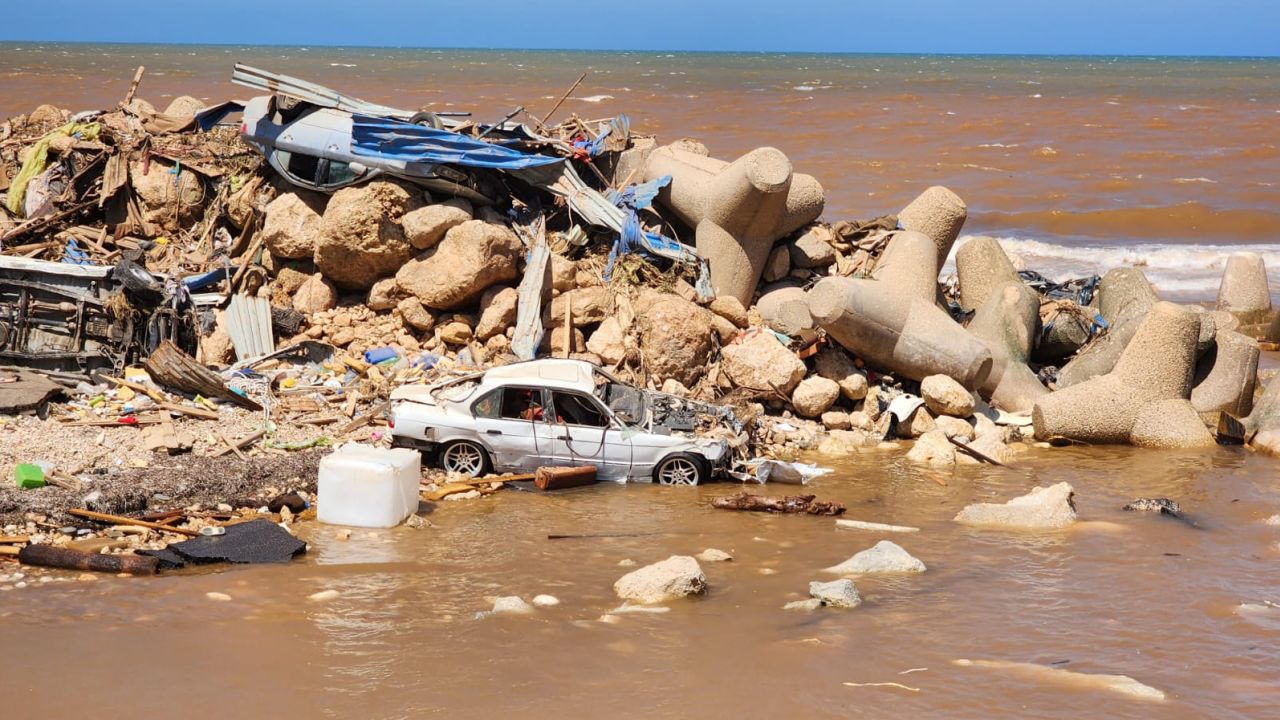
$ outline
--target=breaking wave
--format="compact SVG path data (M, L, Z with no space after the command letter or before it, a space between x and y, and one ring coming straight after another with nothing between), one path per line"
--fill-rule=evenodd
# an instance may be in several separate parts
M603 94L594 95L577 98L576 99L584 102L593 103L598 103L608 100L614 99L614 95Z
M1227 258L1234 253L1249 252L1261 254L1265 258L1280 258L1280 243L1222 244L1156 244L1104 245L1069 244L1014 237L995 237L1019 269L1034 270L1056 281L1102 273L1112 268L1125 266L1140 268L1164 298L1183 301L1202 301L1215 299ZM1270 261L1267 266L1274 304L1280 304L1280 262ZM954 272L954 250L944 269L944 274ZM957 248L975 235L965 235L956 242Z

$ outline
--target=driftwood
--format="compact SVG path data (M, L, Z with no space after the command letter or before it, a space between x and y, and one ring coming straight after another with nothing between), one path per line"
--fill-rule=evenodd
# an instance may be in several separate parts
M75 570L86 570L143 575L156 574L158 559L140 555L113 555L94 553L45 545L28 545L19 552L18 559L21 564Z
M575 467L539 467L535 476L535 486L540 490L546 491L564 489L594 484L597 482L597 468L593 465Z
M712 504L715 508L743 511L778 513L799 513L826 516L837 516L843 514L846 508L837 502L816 501L816 496L812 495L779 497L759 495L743 492L738 494L715 499Z
M200 536L199 532L184 528L174 527L139 519L96 512L83 509L73 508L66 511L73 516L115 525L133 525L160 531L195 537Z

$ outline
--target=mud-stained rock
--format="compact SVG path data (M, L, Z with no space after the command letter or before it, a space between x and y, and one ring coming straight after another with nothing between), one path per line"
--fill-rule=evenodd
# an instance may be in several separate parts
M401 222L407 240L417 250L423 250L433 247L441 241L449 230L474 218L471 203L461 197L413 210L404 215Z
M739 342L724 348L721 353L721 368L735 386L767 392L774 390L788 396L806 374L805 364L787 348L780 343L772 333L759 332L748 335Z
M888 540L882 540L873 547L858 553L841 563L825 569L824 572L841 575L877 574L882 573L923 573L927 569L924 563L907 552L904 548Z
M621 598L642 604L657 604L680 598L705 593L707 586L706 578L696 559L689 556L672 556L667 559L639 569L625 575L614 584L615 593Z
M815 357L815 368L819 376L835 381L839 386L841 394L848 400L857 401L865 398L869 387L866 374L860 370L843 350L833 347L829 347L820 351Z
M168 104L163 114L179 118L191 118L206 107L205 103L199 99L188 95L183 95L175 98Z
M1055 529L1065 527L1076 521L1076 512L1073 500L1074 493L1070 484L1063 482L1047 487L1036 487L1029 493L1004 503L979 503L968 506L955 516L954 520L966 524L1002 527L1017 529Z
M600 286L572 289L562 293L552 300L544 317L544 325L552 327L564 324L568 307L572 308L573 322L575 326L589 325L601 322L612 314L613 309L610 294L607 288Z
M921 464L942 467L948 467L956 464L956 450L942 430L934 429L920 435L906 457L909 461Z
M930 375L921 381L921 392L925 403L929 410L936 415L947 415L963 418L973 414L975 403L972 394L957 381L945 375Z
M306 279L294 294L292 302L293 309L306 314L310 314L335 308L337 300L337 290L332 282L317 273Z
M520 241L507 226L472 220L450 229L440 243L423 255L405 264L395 275L401 288L418 298L425 306L435 309L454 309L475 300L490 286L511 281L517 278L517 259L522 249Z
M747 310L735 296L721 295L713 299L708 306L709 310L717 315L726 319L738 328L745 328L748 324L748 317Z
M53 105L47 104L43 104L34 109L27 118L27 123L38 126L60 126L66 123L67 114L61 109Z
M416 297L408 297L400 301L396 307L396 311L400 316L405 325L424 333L429 332L435 327L435 318L422 304Z
M200 217L206 197L206 189L199 175L190 171L180 171L175 177L174 166L153 157L145 175L143 163L134 163L130 170L130 180L140 202L143 219L162 232L175 232L181 227L187 227Z
M639 346L647 369L653 376L663 379L674 379L691 388L704 374L714 348L713 338L714 330L709 311L678 296L670 295L659 300L637 315L637 322L639 329Z
M507 328L515 324L518 306L518 291L511 287L493 287L485 291L480 301L481 315L475 329L475 335L480 341L485 341L494 336L505 332Z
M576 277L578 270L576 262L558 253L550 253L550 263L552 278L552 289L562 292L573 289L576 285Z
M617 365L625 359L627 349L626 342L626 334L618 320L614 317L607 317L592 333L587 342L587 349L601 358L605 365Z
M411 258L412 250L397 219L419 203L418 196L399 184L387 181L373 181L368 184L340 189L330 198L322 217L322 231L318 237L314 257L317 268L342 288L369 289L378 279L395 272Z
M289 267L283 267L277 273L271 287L271 304L281 307L292 308L292 297L301 286L310 278L311 274Z
M399 287L394 277L388 277L378 281L371 287L365 304L372 310L381 312L394 309L405 296L404 292Z
M814 376L802 380L796 387L792 394L791 399L792 404L798 414L804 417L812 418L819 417L829 409L840 396L840 387L835 381L822 377Z
M828 582L822 582L816 581L810 582L809 591L811 598L819 601L822 605L839 608L854 608L861 604L862 600L853 582L849 578ZM808 609L806 605L797 605L792 609Z
M198 345L196 358L198 362L206 366L223 367L234 360L234 346L226 326L225 310L216 310L215 315L215 322L213 331L209 334L201 337Z
M442 341L451 345L464 345L471 341L474 336L472 328L464 322L455 320L442 325L439 330L439 336Z
M264 243L273 254L290 259L313 258L322 229L322 215L325 210L325 198L320 194L301 191L283 193L270 202L265 209L265 220L261 231Z

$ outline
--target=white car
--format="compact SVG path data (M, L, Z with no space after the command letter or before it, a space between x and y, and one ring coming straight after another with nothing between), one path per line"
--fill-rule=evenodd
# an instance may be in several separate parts
M530 472L541 466L596 465L599 479L615 481L650 481L670 485L692 485L705 481L726 468L732 457L729 440L739 437L743 428L729 409L632 387L589 362L565 359L543 359L505 365L480 373L432 385L406 385L392 392L391 423L394 444L438 455L442 468L475 477L491 472Z

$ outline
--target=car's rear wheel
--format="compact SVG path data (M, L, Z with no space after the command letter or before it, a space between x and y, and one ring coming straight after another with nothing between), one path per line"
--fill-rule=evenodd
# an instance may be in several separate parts
M436 114L425 111L414 114L410 119L410 123L443 130L444 126L440 119Z
M467 475L471 477L478 477L488 474L492 468L487 451L478 444L467 441L458 441L446 445L441 452L441 463L444 469L450 472L455 472Z
M696 456L686 453L678 453L665 458L654 468L654 482L663 485L696 485L708 479L709 471L704 461Z

